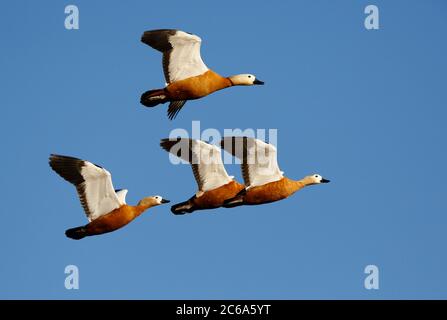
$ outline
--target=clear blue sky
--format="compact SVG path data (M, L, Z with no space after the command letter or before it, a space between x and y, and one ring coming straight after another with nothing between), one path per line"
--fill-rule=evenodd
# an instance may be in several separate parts
M447 3L443 1L256 1L187 1L83 1L9 1L0 6L1 169L0 298L54 298L63 299L96 298L177 299L214 298L357 298L361 299L396 298L447 298L447 207L446 203L447 67ZM278 159L282 170L293 179L317 172L332 180L328 185L309 187L286 200L263 206L222 209L184 216L172 216L167 205L154 208L128 226L112 234L75 241L65 238L64 230L87 222L73 187L51 171L46 161L50 152L78 156L102 165L112 172L116 188L129 188L128 202L132 204L147 195L159 194L177 203L188 198L197 190L189 166L173 166L158 144L174 128L190 129L192 120L200 120L202 128L278 128ZM198 34L203 40L202 54L207 65L223 75L251 72L267 83L264 87L231 88L198 101L188 102L176 121L167 120L165 106L147 110L138 103L141 92L164 86L160 54L138 41L144 29L177 28ZM64 29L65 4L77 4L80 11L80 29L72 32ZM364 28L364 7L374 3L380 8L380 30L368 31ZM368 263L380 267L380 290L364 290L364 269ZM71 263L80 269L80 290L66 290L64 268ZM241 180L238 165L229 165L227 170Z

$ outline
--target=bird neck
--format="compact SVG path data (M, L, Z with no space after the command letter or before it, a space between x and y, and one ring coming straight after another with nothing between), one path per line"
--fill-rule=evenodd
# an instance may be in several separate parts
M307 178L304 178L300 180L292 180L292 188L294 189L294 193L295 192L303 188L312 184L313 184L313 180L312 182L311 179Z
M204 81L209 83L211 87L212 92L220 90L234 85L232 81L231 82L230 77L224 77L210 69L207 72L200 76Z
M135 217L137 217L143 213L145 211L151 207L153 206L151 205L138 205L134 206L134 213Z
M226 87L236 86L238 84L234 84L232 80L231 81L231 76L229 77L224 78L226 81L226 85L227 83Z

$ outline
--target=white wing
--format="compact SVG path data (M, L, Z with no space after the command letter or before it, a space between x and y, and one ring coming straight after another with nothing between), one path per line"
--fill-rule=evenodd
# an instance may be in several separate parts
M117 196L120 202L120 203L125 204L126 204L126 196L128 192L128 190L126 189L122 189L120 190L115 190Z
M183 138L179 138L175 140L163 139L161 143L162 148L185 161L191 164L196 181L198 185L199 193L215 189L232 181L234 178L228 175L223 164L221 156L221 151L217 146L209 144L203 141Z
M245 137L225 137L221 143L222 148L233 155L242 160L241 168L247 190L252 187L259 186L272 182L277 181L283 178L283 173L279 168L277 160L277 152L274 146L257 139Z
M202 60L200 53L201 39L197 36L188 34L178 30L175 35L170 37L168 41L172 44L173 49L170 55L169 64L169 75L171 82L173 82L200 75L209 70Z
M57 155L51 155L50 160L50 166L63 178L76 186L80 200L89 220L92 221L103 215L107 214L125 204L124 200L123 193L118 197L113 187L110 173L105 169L90 162L75 158Z
M198 36L178 30L164 29L166 30L160 30L146 31L141 38L142 42L163 53L163 66L166 82L169 83L200 75L209 70L202 60L200 52L201 40Z

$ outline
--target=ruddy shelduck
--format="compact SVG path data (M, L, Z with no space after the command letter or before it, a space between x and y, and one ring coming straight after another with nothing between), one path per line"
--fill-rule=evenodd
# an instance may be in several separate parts
M147 107L153 107L159 104L170 102L168 109L168 117L172 120L179 112L187 100L192 100L204 97L216 91L233 86L239 86L262 85L264 83L251 74L241 74L228 77L224 77L209 69L204 63L200 55L201 38L195 35L178 30L168 29L145 31L141 39L142 42L163 53L162 63L166 82L166 87L162 89L157 89L148 91L142 94L140 102Z
M160 144L163 149L191 164L194 176L198 186L198 192L187 201L171 206L172 213L179 215L192 212L198 210L211 209L221 207L225 200L232 198L245 188L243 185L234 180L234 177L228 175L223 164L221 156L221 149L214 145L198 140L183 138L178 138L173 140L163 139Z
M72 157L57 155L50 155L49 162L51 168L63 178L75 186L81 203L89 221L86 225L66 230L65 235L72 239L78 240L88 236L98 235L114 231L123 227L139 216L147 209L165 203L170 201L165 199L160 196L145 197L135 206L126 205L125 198L128 190L124 189L120 190L115 190L112 183L111 174L105 169L88 161Z
M282 200L292 195L299 190L307 186L331 182L318 174L309 175L300 180L296 181L290 179L284 176L278 165L277 158L277 151L274 146L257 139L245 137L225 137L221 142L221 147L234 156L242 160L241 168L246 188L233 198L225 201L223 206L228 208L243 205L257 205Z

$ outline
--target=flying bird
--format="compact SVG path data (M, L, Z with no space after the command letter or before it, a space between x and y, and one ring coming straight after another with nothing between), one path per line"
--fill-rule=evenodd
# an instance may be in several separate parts
M318 174L314 174L307 176L300 180L296 181L288 178L284 176L278 165L277 158L277 151L274 146L257 139L245 137L225 137L221 142L221 147L234 156L242 160L241 168L246 188L233 198L226 200L223 206L228 208L243 205L257 205L282 200L292 195L299 190L307 186L331 182Z
M72 157L52 154L49 159L49 166L64 179L73 184L76 188L81 203L89 221L86 225L66 230L65 235L72 239L78 240L88 236L98 235L114 231L123 227L142 214L145 210L158 205L170 202L160 196L145 197L135 206L127 205L125 199L128 190L124 189L120 190L115 190L112 183L111 174L105 169L88 161Z
M216 91L233 86L238 86L263 85L264 83L251 74L240 74L228 77L224 77L209 69L202 60L200 52L201 38L196 35L177 30L168 29L145 31L141 39L142 42L163 53L162 64L167 87L160 89L150 90L142 94L140 102L147 107L153 107L164 103L169 102L168 113L169 120L175 118L188 99L192 100L204 97Z
M221 156L221 149L218 147L199 140L188 139L184 138L178 138L173 140L163 139L160 144L163 149L191 164L194 176L198 186L198 191L189 200L175 205L171 207L171 212L177 215L193 212L197 210L210 209L221 207L225 200L232 198L245 188L243 185L234 180L234 177L228 175L223 164Z

